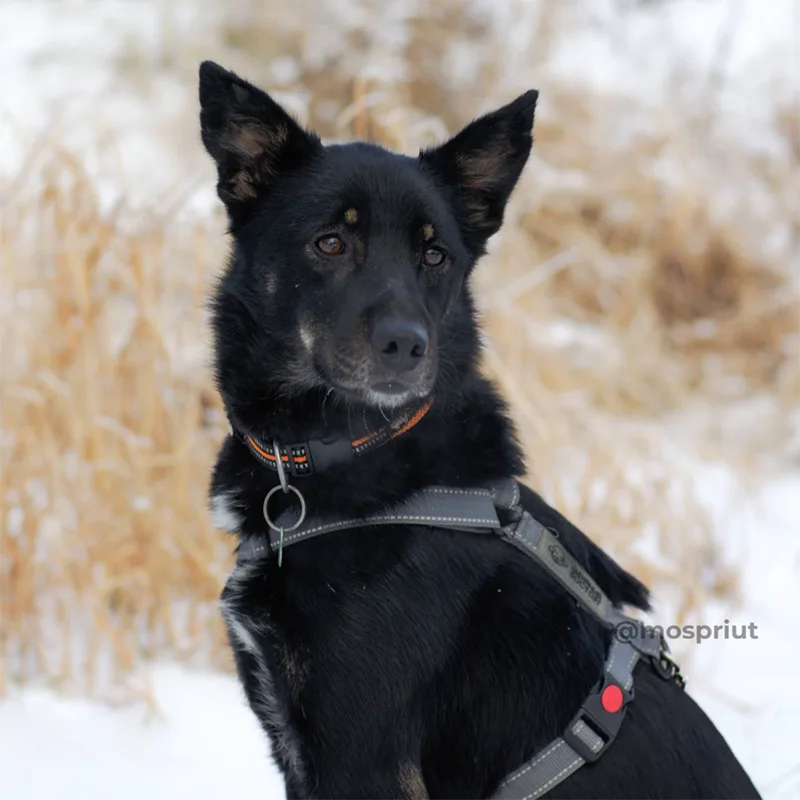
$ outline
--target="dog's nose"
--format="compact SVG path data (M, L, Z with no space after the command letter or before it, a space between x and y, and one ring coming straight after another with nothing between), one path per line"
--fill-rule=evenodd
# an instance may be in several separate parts
M417 322L400 318L388 318L380 320L375 326L372 335L372 344L377 353L382 364L387 368L397 372L407 372L412 370L421 363L429 348L429 337L424 326Z

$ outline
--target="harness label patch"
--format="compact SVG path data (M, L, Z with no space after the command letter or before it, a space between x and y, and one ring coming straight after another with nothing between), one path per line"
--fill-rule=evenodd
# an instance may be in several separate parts
M575 588L575 593L584 596L587 601L595 606L602 606L603 595L592 579L575 561L573 557L566 551L548 530L542 534L545 538L544 549L552 565L551 569L558 575L563 582L572 584Z
M592 581L580 568L573 564L570 569L569 577L587 596L595 605L599 605L601 601L601 594Z
M526 511L508 539L517 542L536 557L545 568L589 611L604 621L608 612L607 599L590 575L581 568L567 549L559 542L557 534L535 521Z
M560 546L556 544L551 544L548 548L553 562L559 566L566 567L568 563L566 554Z

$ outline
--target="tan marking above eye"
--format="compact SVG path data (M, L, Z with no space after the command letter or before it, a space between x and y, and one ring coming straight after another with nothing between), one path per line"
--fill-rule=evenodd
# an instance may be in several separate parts
M429 223L425 223L422 228L422 236L425 241L429 241L433 239L435 235L434 227Z
M315 243L317 248L324 254L333 256L341 253L344 249L344 243L340 237L332 234L330 234L319 238Z
M358 220L358 213L356 209L351 207L346 210L344 214L344 219L347 224L351 225L355 225Z

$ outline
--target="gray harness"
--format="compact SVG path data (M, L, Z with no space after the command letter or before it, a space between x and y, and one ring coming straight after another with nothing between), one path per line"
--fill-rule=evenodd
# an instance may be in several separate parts
M503 780L494 796L495 800L531 800L542 796L585 764L597 761L613 742L620 728L628 704L633 698L633 671L640 659L649 660L659 676L684 686L676 664L668 657L668 647L662 636L618 610L560 542L557 535L542 525L519 505L520 493L518 483L510 478L486 489L426 488L404 502L382 512L363 517L335 519L307 516L302 495L292 486L285 486L284 491L292 489L301 501L301 518L292 521L292 511L286 511L274 521L268 512L269 499L281 486L275 487L265 499L264 514L269 526L269 540L249 538L243 540L238 551L238 563L262 557L269 551L282 552L282 548L333 531L379 525L409 524L496 535L534 559L570 593L582 607L615 633L604 667L603 678L588 696L564 732L540 751L530 760ZM502 526L497 509L503 510L512 521Z

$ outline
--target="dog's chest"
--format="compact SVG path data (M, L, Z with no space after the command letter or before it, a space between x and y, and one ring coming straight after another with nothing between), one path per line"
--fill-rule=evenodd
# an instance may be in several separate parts
M307 779L300 724L304 714L300 695L307 679L309 663L306 650L300 642L289 637L284 626L276 623L268 604L263 601L263 574L254 566L239 566L231 575L222 594L220 606L241 679L251 707L270 737L275 758L296 785L303 785Z

